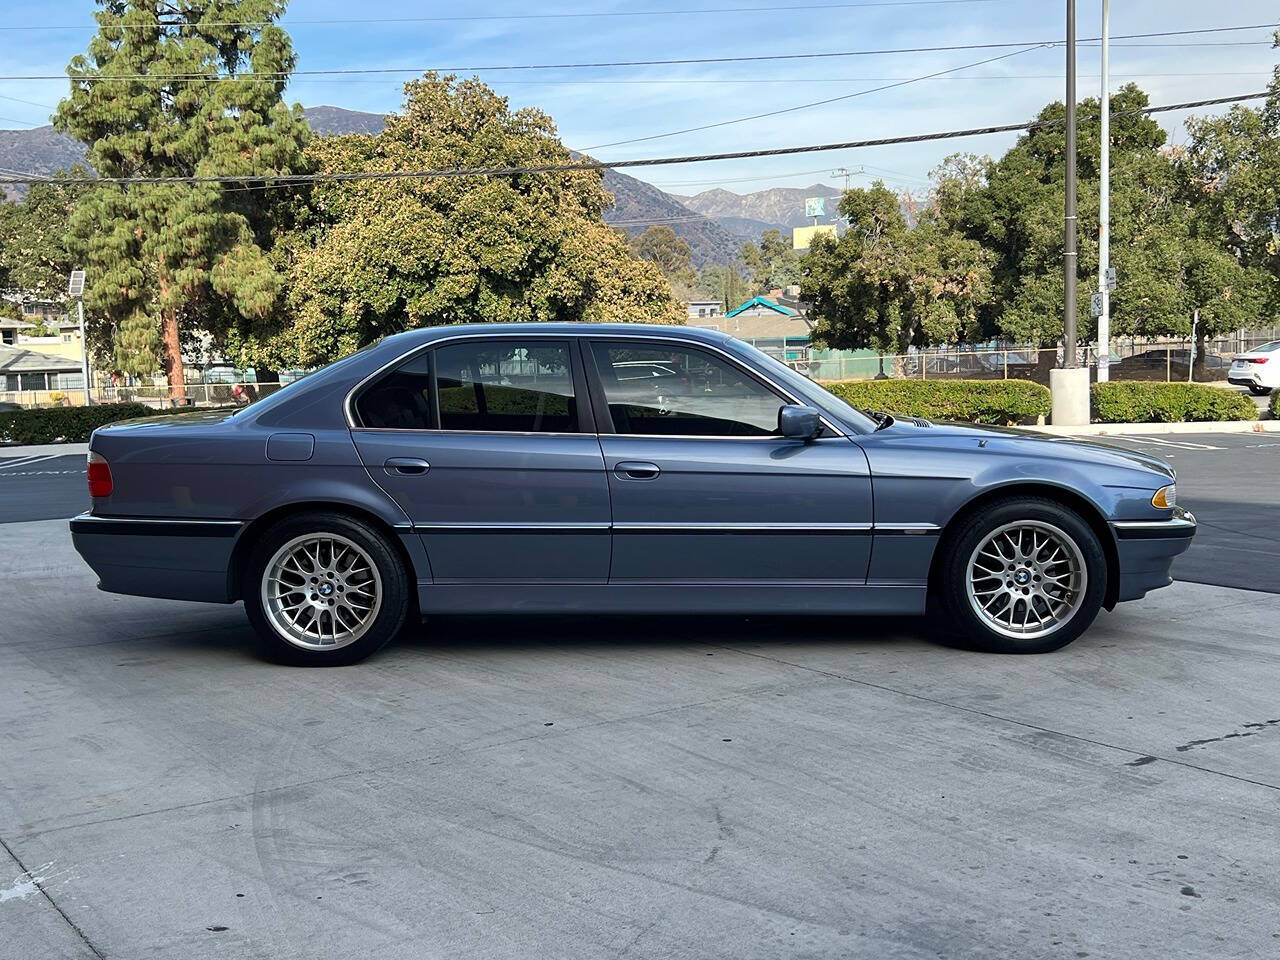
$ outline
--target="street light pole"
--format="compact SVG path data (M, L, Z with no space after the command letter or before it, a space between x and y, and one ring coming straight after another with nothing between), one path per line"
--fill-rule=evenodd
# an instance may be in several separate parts
M1064 272L1063 357L1062 367L1050 370L1050 386L1052 394L1052 423L1056 426L1088 424L1090 417L1089 367L1079 367L1077 357L1078 328L1077 321L1078 289L1077 203L1077 172L1076 35L1075 0L1066 0L1066 65L1065 196L1063 268Z
M1077 139L1076 108L1076 35L1075 0L1066 0L1066 84L1065 99L1066 113L1065 174L1064 255L1064 353L1063 366L1068 369L1076 368L1077 322L1077 185L1076 143Z
M1097 382L1109 381L1110 331L1110 286L1108 281L1110 228L1109 142L1110 134L1109 78L1109 0L1102 0L1101 57L1101 105L1099 270L1098 289L1101 299L1101 313L1098 318L1097 335L1098 346L1097 369Z
M84 324L83 305L83 297L85 278L85 270L73 270L69 276L68 294L76 298L78 324L81 343L81 363L85 406L92 404L90 389L90 374Z
M89 377L90 376L84 323L83 304L83 296L77 298L77 314L82 355L81 360L85 406L92 405Z

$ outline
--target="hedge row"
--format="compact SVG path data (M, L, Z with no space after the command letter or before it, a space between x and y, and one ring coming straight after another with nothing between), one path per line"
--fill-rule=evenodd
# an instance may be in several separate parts
M1270 399L1269 406L1269 413L1273 419L1280 419L1280 389L1273 389Z
M1051 412L1051 392L1044 386L1025 380L901 380L848 381L824 384L830 391L856 408L866 408L933 419L965 421L989 424L1032 423Z
M1250 420L1257 419L1257 408L1249 397L1234 390L1191 383L1110 382L1092 385L1091 396L1095 422L1107 423L1138 422L1168 422Z
M97 427L123 420L188 412L193 412L191 407L157 410L136 401L92 406L39 408L0 413L0 443L15 444L40 444L64 442L86 442Z

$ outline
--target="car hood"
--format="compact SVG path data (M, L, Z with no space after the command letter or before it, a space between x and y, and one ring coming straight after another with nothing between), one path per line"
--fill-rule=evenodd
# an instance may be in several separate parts
M1173 468L1160 458L1116 444L1089 438L1063 437L1026 429L948 421L930 421L913 418L898 419L885 430L901 434L905 438L916 434L923 440L937 441L952 438L958 441L974 441L1008 450L1017 449L1081 463L1088 463L1144 469L1173 478Z

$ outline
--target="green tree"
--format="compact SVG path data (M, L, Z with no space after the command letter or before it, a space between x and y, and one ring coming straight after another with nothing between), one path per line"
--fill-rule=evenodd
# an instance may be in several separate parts
M711 265L704 268L698 275L697 290L701 295L721 302L726 312L732 310L753 296L752 287L744 275L740 263L731 265Z
M497 176L386 179L318 183L296 228L280 241L292 264L286 311L259 323L239 325L229 343L245 362L307 366L332 360L388 334L426 325L488 321L574 320L680 322L683 315L658 267L632 256L625 238L602 222L601 214L612 202L598 170ZM524 166L569 163L573 155L558 140L551 118L533 108L510 112L507 102L479 81L429 75L408 84L403 112L391 116L381 134L313 139L308 159L320 173Z
M1165 147L1165 133L1153 119L1136 112L1147 105L1147 95L1131 83L1112 96L1112 261L1120 280L1112 299L1112 334L1148 337L1189 334L1196 309L1200 311L1199 337L1233 328L1257 311L1268 284L1212 235L1203 201L1190 186L1185 163ZM1057 102L1040 111L1036 126L998 161L963 155L948 158L935 173L937 220L987 247L995 257L993 273L995 295L978 312L983 333L1047 346L1063 336L1062 216L1065 192L1064 107ZM1080 106L1079 155L1079 314L1081 339L1094 336L1088 301L1097 284L1098 254L1100 121L1098 100L1087 100Z
M780 231L773 229L763 232L759 244L748 242L742 247L741 260L748 272L755 295L775 289L783 289L801 281L800 256L790 241L783 238Z
M275 23L284 12L285 0L98 0L98 33L68 67L71 95L59 104L54 126L86 144L90 165L104 177L189 177L266 175L299 171L308 130L299 106L287 107L281 98L295 59L288 35ZM161 359L173 397L185 392L182 358L183 339L203 330L220 339L239 321L270 316L278 307L284 281L270 254L272 202L262 202L262 194L233 183L179 183L94 187L78 202L70 223L73 251L87 269L86 305L93 320L92 337L99 355L113 350L117 369L138 374L153 372Z
M69 220L77 198L84 188L59 183L56 178L50 182L32 185L20 202L0 204L0 288L18 295L24 299L59 300L65 297L70 271L75 268L75 261L69 245ZM71 172L71 176L83 176L86 172L79 168Z
M911 226L903 216L897 195L878 182L870 188L847 191L840 201L840 211L850 225L839 240L819 235L802 261L802 297L810 302L815 340L835 349L875 348L883 353L905 354L909 348L956 342L971 335L976 325L978 309L989 300L992 285L989 253L979 244L944 225L927 212Z
M642 233L630 239L629 246L634 256L654 264L668 280L673 294L677 299L686 301L692 298L697 278L692 266L692 252L688 243L677 235L669 225L655 225L649 227Z
M1205 231L1215 236L1247 266L1265 269L1272 277L1280 279L1280 93L1280 67L1276 68L1269 86L1269 95L1261 110L1237 104L1223 115L1189 118L1185 124L1190 135L1187 149L1178 157L1189 186L1188 198L1198 211ZM1280 47L1280 31L1276 32L1276 45Z

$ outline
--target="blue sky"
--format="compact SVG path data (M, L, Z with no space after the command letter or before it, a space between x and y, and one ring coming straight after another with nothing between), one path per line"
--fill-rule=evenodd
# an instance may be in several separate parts
M1063 37L1064 5L1056 0L967 0L929 4L801 9L837 0L641 0L631 4L570 0L542 5L496 0L464 5L393 0L363 4L330 0L293 0L284 21L293 37L301 69L389 67L423 68L781 54L1054 39ZM800 61L536 71L475 71L516 106L535 105L552 115L566 144L578 149L766 112L945 70L1008 52L971 50ZM849 140L1022 121L1063 92L1063 50L1038 49L951 75L776 117L592 151L600 159L647 157ZM743 194L763 187L840 182L829 173L835 167L866 168L855 184L879 177L897 188L921 191L931 169L949 152L968 151L998 155L1013 141L1013 136L627 171L673 192L691 194L719 185ZM1160 104L1264 89L1278 58L1265 29L1234 34L1180 38L1196 46L1127 45L1117 39L1112 52L1113 85L1135 80ZM0 29L0 74L59 74L91 36L93 3L82 0L6 0L3 27L41 27L33 30ZM1117 0L1112 5L1112 34L1258 24L1280 20L1275 2L1245 0L1212 5L1181 0ZM288 97L308 106L324 104L381 112L397 109L406 75L297 78ZM65 91L64 81L0 80L0 127L38 126ZM1080 97L1098 94L1098 50L1087 46L1079 50ZM662 16L501 19L503 14L668 11ZM495 19L402 23L308 23L323 19L432 17L478 16ZM1079 36L1097 36L1102 0L1080 0ZM787 10L691 14L686 10L730 7L791 7ZM1184 139L1180 114L1161 117L1174 142ZM1213 39L1232 45L1199 45Z

